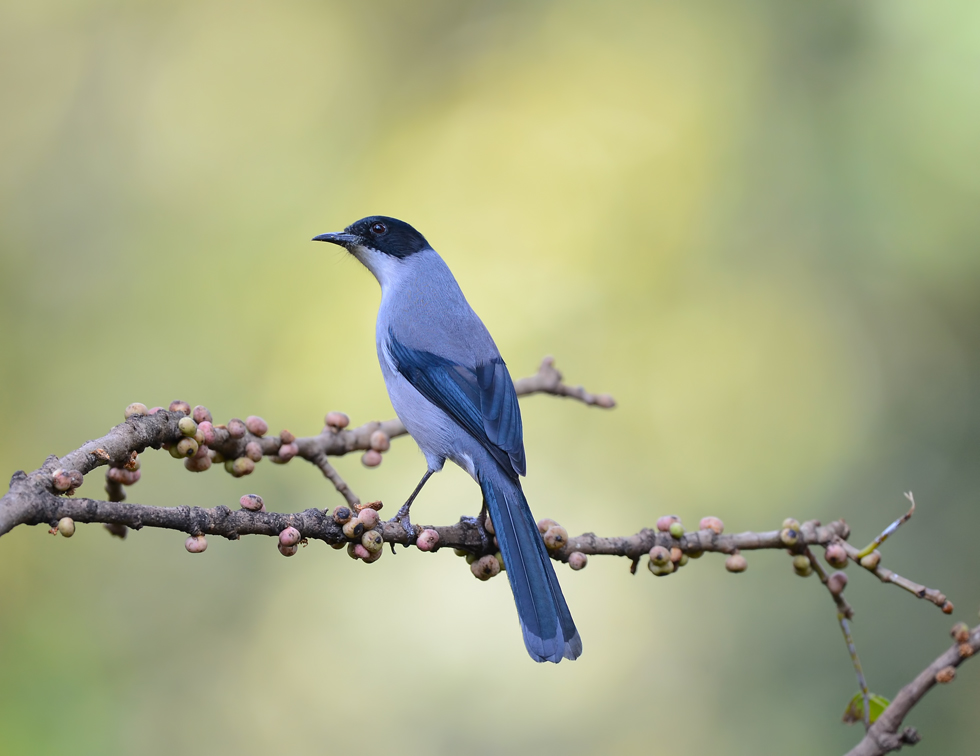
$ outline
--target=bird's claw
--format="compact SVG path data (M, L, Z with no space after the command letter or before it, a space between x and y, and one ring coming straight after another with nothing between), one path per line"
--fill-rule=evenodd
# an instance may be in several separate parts
M409 514L410 508L408 504L401 507L393 518L389 520L389 524L393 523L399 525L408 535L409 541L415 540L416 536L416 527L411 523Z

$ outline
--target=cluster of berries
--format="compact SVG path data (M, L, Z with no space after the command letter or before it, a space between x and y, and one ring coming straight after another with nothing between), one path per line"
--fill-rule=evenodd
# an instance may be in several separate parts
M686 531L678 515L666 515L659 518L656 525L658 531L668 533L677 542L669 548L659 545L654 546L649 553L648 569L657 577L671 574L688 563L690 559L697 559L704 553L700 551L690 552L681 551L680 541ZM724 530L724 523L717 517L710 516L702 518L699 524L699 530L708 530L720 535ZM736 550L726 560L726 569L731 572L743 572L747 566L746 559Z
M335 523L341 526L347 541L331 545L337 549L346 547L348 555L353 559L371 563L380 559L383 553L384 540L380 527L381 522L378 513L382 506L381 502L371 502L366 504L357 504L352 507L342 506L335 508L332 514Z
M382 461L382 453L390 450L390 438L383 430L377 429L369 437L370 448L361 456L361 463L367 467L378 467ZM344 412L332 411L325 416L325 425L327 430L335 433L342 430L350 424L350 419Z

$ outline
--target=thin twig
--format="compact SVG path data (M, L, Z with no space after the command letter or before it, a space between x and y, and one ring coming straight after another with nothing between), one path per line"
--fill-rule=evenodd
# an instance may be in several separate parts
M903 495L911 502L911 506L907 513L892 523L879 535L869 544L859 551L856 556L858 560L872 553L875 549L886 541L888 537L896 531L899 527L910 519L914 513L915 509L915 504L912 492L908 492Z

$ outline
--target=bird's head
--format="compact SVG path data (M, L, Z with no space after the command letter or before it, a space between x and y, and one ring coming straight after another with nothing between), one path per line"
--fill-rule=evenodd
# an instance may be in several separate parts
M314 237L312 241L324 241L343 246L369 268L374 269L370 262L379 255L396 260L403 260L429 247L428 242L417 230L405 222L386 216L370 216L355 222L339 233L326 233Z

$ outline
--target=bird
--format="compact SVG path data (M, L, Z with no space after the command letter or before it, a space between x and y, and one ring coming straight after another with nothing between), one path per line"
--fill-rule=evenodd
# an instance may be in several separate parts
M527 651L536 662L578 659L582 651L582 643L519 480L527 472L522 421L516 391L505 362L485 325L470 306L446 263L420 232L406 222L378 214L358 220L340 232L320 234L312 239L342 246L377 278L382 291L376 326L376 348L391 405L425 457L427 470L395 519L414 537L408 510L429 478L442 469L447 459L461 467L479 484L483 495L482 517L489 513L511 587Z

